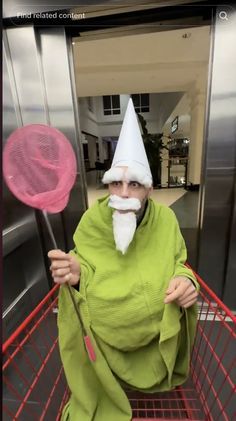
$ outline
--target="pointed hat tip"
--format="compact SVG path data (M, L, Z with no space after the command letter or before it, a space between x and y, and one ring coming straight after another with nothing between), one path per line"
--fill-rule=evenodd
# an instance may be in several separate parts
M134 105L131 97L130 96L128 103L120 133L115 152L112 163L112 167L115 166L128 166L133 167L138 165L141 172L145 172L151 180L151 172L145 149L139 125L137 115L135 111Z
M126 110L124 120L125 118L129 118L133 119L135 115L135 121L137 118L137 116L134 105L132 98L130 97L129 101L128 102Z
M132 98L130 96L128 103L127 108L130 106L132 106L134 109L134 106Z

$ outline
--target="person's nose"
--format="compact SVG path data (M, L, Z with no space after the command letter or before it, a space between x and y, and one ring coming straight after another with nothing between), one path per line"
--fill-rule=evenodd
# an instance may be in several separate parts
M128 183L124 182L122 183L121 192L121 197L124 198L128 198L129 196L129 192Z

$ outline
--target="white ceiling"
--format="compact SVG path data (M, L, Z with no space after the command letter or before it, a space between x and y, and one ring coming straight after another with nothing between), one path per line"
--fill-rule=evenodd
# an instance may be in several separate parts
M194 84L201 89L205 89L207 77L210 45L210 26L205 26L190 28L184 28L168 31L145 33L139 33L123 36L110 37L103 39L83 41L75 41L73 47L77 92L78 96L94 96L108 94L114 94L142 92L161 92L188 91ZM187 37L183 38L186 33Z

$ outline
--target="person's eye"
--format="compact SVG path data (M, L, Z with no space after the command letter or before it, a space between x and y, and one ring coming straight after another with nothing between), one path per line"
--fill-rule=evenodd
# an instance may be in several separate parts
M119 181L114 181L110 184L114 187L119 187L121 184L121 182Z
M133 188L139 188L140 187L140 183L139 183L135 181L132 181L128 184Z

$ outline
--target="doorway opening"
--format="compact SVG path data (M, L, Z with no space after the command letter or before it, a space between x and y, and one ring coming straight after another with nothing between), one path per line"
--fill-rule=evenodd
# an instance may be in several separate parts
M173 209L179 221L189 252L189 261L194 266L196 254L199 200L199 189L201 181L202 155L204 144L204 123L210 49L210 24L191 27L184 25L160 31L158 25L148 26L146 32L135 26L132 32L118 31L100 36L86 34L73 38L72 45L81 132L94 137L93 145L86 159L93 161L92 155L97 157L97 164L86 171L89 205L93 204L96 199L107 194L106 188L101 183L102 173L110 167L129 97L132 97L137 112L146 126L148 133L160 142L159 159L154 168L159 173L155 182L153 199L165 204ZM140 128L142 133L142 125L140 119Z

